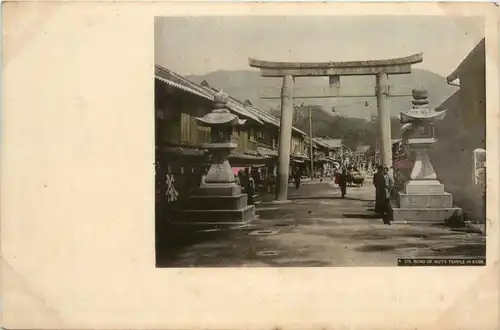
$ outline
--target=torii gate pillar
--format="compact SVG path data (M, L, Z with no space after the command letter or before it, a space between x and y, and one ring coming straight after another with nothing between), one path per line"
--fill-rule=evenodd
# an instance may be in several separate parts
M381 150L380 148L381 164L385 167L392 168L392 148L391 125L391 114L389 94L389 82L387 73L380 72L376 76L376 81L377 113L379 128L379 135Z
M293 90L294 92L294 78L290 75L285 75L283 78L283 83L281 91L281 107L280 130L278 161L278 178L276 196L276 201L286 201L288 193L288 185L290 161L291 140L293 119L294 105Z

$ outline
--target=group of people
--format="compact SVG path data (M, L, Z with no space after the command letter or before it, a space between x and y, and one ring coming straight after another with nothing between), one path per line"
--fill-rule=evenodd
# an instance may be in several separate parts
M395 187L395 181L388 168L381 165L379 165L376 172L373 177L373 182L376 191L375 210L376 214L389 214L391 210L390 203L390 199ZM255 181L247 168L243 172L241 169L235 177L237 183L243 187L243 190L248 194L248 202L250 205L254 204L254 197L256 190L256 186ZM339 186L342 198L346 197L349 178L348 168L344 167L336 174L335 183ZM300 189L302 173L301 169L297 169L294 174L294 181L296 189ZM201 181L201 185L204 185L207 172L205 168Z
M375 212L378 214L390 214L391 210L390 203L390 199L395 187L395 182L393 177L389 171L389 168L379 165L376 172L373 177L373 183L376 189Z
M332 172L332 176L336 178L335 183L339 185L341 192L342 199L343 198L345 198L347 192L347 188L349 179L349 175L348 171L346 167L343 167L338 173L337 170L333 171ZM297 168L294 173L293 176L295 186L296 190L300 190L302 174L301 168ZM320 177L320 182L322 182L322 177Z

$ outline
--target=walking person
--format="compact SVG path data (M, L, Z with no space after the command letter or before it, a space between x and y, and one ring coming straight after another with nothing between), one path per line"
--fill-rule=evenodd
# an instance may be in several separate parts
M348 176L346 168L343 168L341 173L339 177L339 186L341 190L341 194L342 198L345 198L346 194L347 186Z
M301 173L300 169L297 169L295 173L295 179L294 177L296 190L299 190L300 189L301 177Z
M386 201L385 203L386 195L385 188L386 182L383 171L383 166L379 165L378 164L377 169L377 170L373 177L373 183L375 187L376 196L375 201L375 213L378 214L383 214L384 212Z

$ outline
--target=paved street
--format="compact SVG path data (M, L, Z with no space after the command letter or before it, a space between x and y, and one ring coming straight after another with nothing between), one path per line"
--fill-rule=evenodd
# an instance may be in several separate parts
M385 225L382 220L373 214L374 188L369 180L363 187L348 188L347 199L341 199L339 189L329 180L321 183L317 182L305 183L298 192L290 184L289 193L290 203L284 204L271 203L271 196L262 196L262 201L257 207L258 218L246 228L225 232L209 232L192 236L188 242L164 248L159 253L157 266L161 267L270 266L286 267L325 266L395 266L397 257L479 257L485 255L485 237L477 233L469 233L435 225Z

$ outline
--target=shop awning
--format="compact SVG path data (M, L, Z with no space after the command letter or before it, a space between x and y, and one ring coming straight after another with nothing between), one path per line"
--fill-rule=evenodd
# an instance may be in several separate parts
M231 159L235 159L254 160L264 160L268 158L269 157L261 156L257 156L240 153L231 153L228 158Z
M291 158L294 159L301 160L303 161L309 159L306 155L300 154L291 154Z
M165 147L160 150L168 154L182 156L203 156L207 153L205 149L201 149L184 147Z
M271 157L277 157L278 155L278 151L262 147L258 147L258 151L260 155Z

